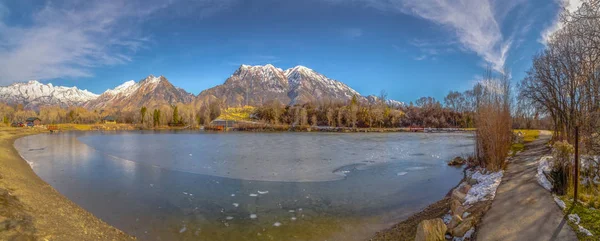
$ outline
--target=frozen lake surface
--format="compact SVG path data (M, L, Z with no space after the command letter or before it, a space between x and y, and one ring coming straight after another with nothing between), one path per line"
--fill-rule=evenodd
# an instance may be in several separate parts
M470 133L425 134L421 133L221 133L144 131L140 132L93 132L46 134L25 137L15 141L15 147L38 175L64 195L110 224L143 240L363 240L378 231L440 199L462 178L462 169L447 166L446 162L458 155L472 154L474 141Z

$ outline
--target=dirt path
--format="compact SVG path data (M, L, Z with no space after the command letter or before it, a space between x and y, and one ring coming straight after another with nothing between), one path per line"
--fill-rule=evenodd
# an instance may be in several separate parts
M62 195L36 175L27 163L20 156L13 146L14 140L23 136L41 133L35 129L23 128L12 128L0 127L0 240L127 240L131 241L132 237L103 222Z
M555 240L566 241L577 240L576 235L565 219L563 213L555 203L551 194L538 184L536 177L538 162L541 156L549 154L550 150L546 145L551 136L542 134L536 141L526 144L525 151L518 154L508 166L491 208L483 218L476 235L478 241L502 240L506 241L515 240L542 241Z

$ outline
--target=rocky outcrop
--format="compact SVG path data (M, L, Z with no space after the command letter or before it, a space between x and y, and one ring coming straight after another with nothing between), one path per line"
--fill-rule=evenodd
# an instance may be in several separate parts
M452 159L448 164L450 166L463 166L461 165L465 164L466 160L464 158L460 157L456 157Z
M447 228L442 219L438 218L437 219L427 220L422 221L418 226L416 236L414 241L444 241Z

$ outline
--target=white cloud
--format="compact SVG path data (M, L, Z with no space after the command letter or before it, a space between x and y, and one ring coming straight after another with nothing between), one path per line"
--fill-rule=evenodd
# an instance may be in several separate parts
M561 8L558 12L553 21L551 25L542 32L540 42L544 44L547 44L551 37L553 33L559 30L563 27L563 23L561 21L561 14L565 11L572 13L576 11L582 4L584 0L555 0L560 7Z
M500 24L512 9L525 1L521 0L502 1L498 0L457 0L453 1L443 0L354 0L347 2L357 3L369 7L378 9L384 11L390 11L408 14L422 18L445 27L455 34L458 42L466 49L474 52L493 67L497 72L503 72L504 65L510 48L512 43L512 39L504 37L501 30ZM328 2L339 4L348 3L338 0L328 0Z
M35 12L30 13L31 24L19 24L9 25L0 18L0 84L6 84L16 81L22 81L32 79L48 79L70 77L74 78L92 76L95 67L125 64L133 60L136 51L147 46L150 39L142 34L138 27L144 22L152 18L154 14L168 7L180 5L181 0L160 1L156 0L141 1L135 0L98 0L81 2L69 0L55 4L51 1ZM195 1L194 7L199 7L198 15L203 16L210 13L223 4L217 0ZM8 10L4 11L0 4L0 17L7 14Z

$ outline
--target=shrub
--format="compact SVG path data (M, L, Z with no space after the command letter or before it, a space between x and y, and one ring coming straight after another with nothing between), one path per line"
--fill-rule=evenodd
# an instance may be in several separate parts
M559 141L554 143L554 146L552 154L553 157L552 168L550 175L553 181L553 191L560 195L564 195L568 192L570 185L572 182L573 160L574 147L565 141Z
M509 82L506 76L501 80L494 80L489 73L488 79L485 81L476 85L474 91L476 98L476 111L475 115L476 135L476 158L481 166L491 171L497 171L503 169L511 146L513 137L511 120L510 101L510 89Z

